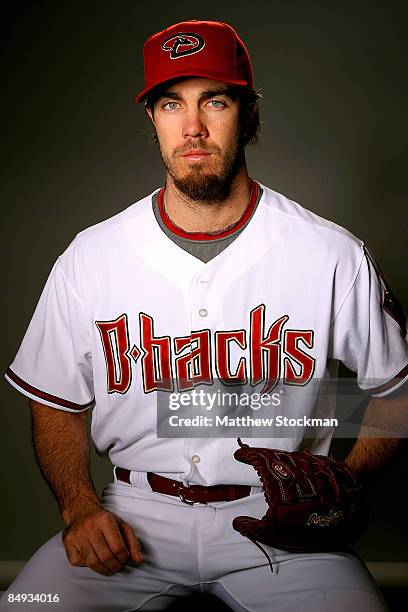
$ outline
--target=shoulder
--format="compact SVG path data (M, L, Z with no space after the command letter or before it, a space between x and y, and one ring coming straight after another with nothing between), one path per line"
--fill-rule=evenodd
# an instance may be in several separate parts
M78 247L86 248L88 245L93 246L100 242L106 245L106 240L115 238L120 239L125 226L137 219L141 222L151 210L151 200L152 196L157 190L132 204L117 214L90 227L85 229L77 234L72 244Z
M151 202L152 196L157 190L135 202L117 214L111 217L85 229L77 234L64 252L58 257L57 268L70 280L79 282L84 273L88 274L96 271L102 267L106 268L115 255L116 265L121 256L121 252L126 241L125 236L129 226L137 226L142 232L144 227L154 219Z
M122 240L122 236L126 226L135 222L140 223L147 222L152 209L151 200L152 196L159 189L135 202L115 215L83 230L76 235L62 256L72 254L73 251L84 251L93 250L99 246L105 249L108 245Z
M360 263L364 253L364 242L345 228L314 213L296 202L269 188L261 185L264 193L260 203L267 224L278 228L285 236L289 242L294 242L301 248L311 248L315 251L328 254L335 258L355 259Z

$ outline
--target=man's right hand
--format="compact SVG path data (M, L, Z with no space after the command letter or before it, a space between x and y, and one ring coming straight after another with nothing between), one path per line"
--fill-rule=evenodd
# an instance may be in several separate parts
M70 565L90 568L101 574L106 575L123 570L129 561L140 563L142 559L140 544L130 525L114 514L105 510L94 488L89 469L88 411L77 413L58 410L31 400L30 404L33 424L33 440L37 459L43 474L58 501L62 516L67 526L63 533L63 542Z
M140 544L131 526L116 515L104 509L102 505L89 508L74 516L63 533L63 541L68 560L72 566L87 567L101 574L107 575L124 570L127 563L131 560L138 563L143 561Z

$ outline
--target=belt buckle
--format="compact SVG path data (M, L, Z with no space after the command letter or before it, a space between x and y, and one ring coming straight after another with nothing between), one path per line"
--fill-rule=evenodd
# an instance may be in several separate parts
M192 506L196 503L200 503L198 502L193 502L186 499L182 491L184 490L182 489L187 489L190 487L185 487L183 483L180 483L177 492L179 497L181 501L187 504Z

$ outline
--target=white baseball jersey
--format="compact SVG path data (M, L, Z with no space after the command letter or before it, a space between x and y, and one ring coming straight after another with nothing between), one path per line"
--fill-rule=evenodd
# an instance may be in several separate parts
M152 193L115 216L80 233L55 263L15 360L6 374L8 381L28 397L55 408L70 411L84 411L93 406L91 435L99 453L108 452L113 464L139 472L149 471L194 484L260 484L253 469L234 460L235 438L157 438L157 393L171 393L201 382L205 389L218 379L227 385L245 383L269 392L278 384L292 407L303 415L334 415L334 402L321 398L320 391L324 382L336 376L339 360L356 373L358 386L373 395L385 396L408 379L408 349L405 315L362 242L343 228L316 215L265 186L257 208L242 232L219 254L206 263L177 246L159 226L152 210ZM295 450L303 440L304 430L300 426L291 437L249 440L250 444ZM315 440L311 451L327 454L333 432L329 430L324 438Z

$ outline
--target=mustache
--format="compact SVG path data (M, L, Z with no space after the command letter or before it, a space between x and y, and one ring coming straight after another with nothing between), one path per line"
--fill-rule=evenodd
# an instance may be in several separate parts
M199 141L193 142L187 142L174 150L174 154L178 156L182 155L186 153L194 150L198 150L203 151L207 153L219 152L220 151L219 147L215 146L209 147L205 142Z

